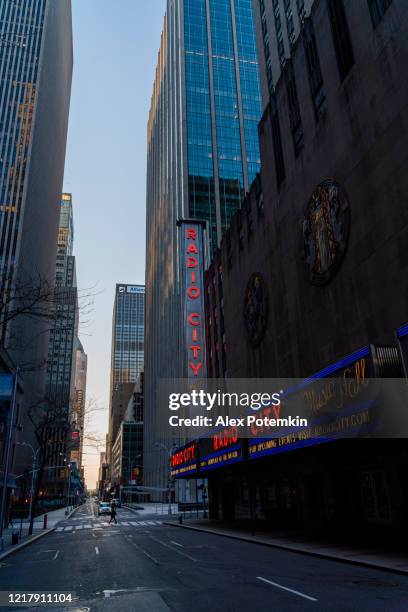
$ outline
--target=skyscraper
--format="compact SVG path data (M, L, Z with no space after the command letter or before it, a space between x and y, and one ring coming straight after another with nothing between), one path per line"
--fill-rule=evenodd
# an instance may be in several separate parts
M73 254L73 238L74 234L73 221L72 198L71 194L63 194L60 203L60 220L58 232L58 244L55 269L56 288L55 293L55 303L57 314L54 324L50 331L49 349L47 373L47 394L52 396L57 401L72 407L73 396L74 392L76 353L78 324L78 296L76 282L76 271L75 258Z
M145 287L141 285L116 284L116 289L113 313L112 333L111 368L110 397L109 426L107 451L109 463L111 459L111 450L129 400L132 394L135 382L144 368L144 327L145 305Z
M73 254L73 246L74 226L73 221L72 198L71 194L62 194L60 202L60 219L58 233L58 244L55 268L55 279L56 285L54 294L55 318L50 330L46 385L46 400L49 404L49 409L55 413L55 422L50 425L45 433L48 439L47 452L47 466L61 465L61 457L68 459L73 442L71 438L71 427L77 427L75 412L74 408L79 315L78 308L78 293L76 279L76 266ZM59 470L53 472L47 471L46 494L51 496L60 494ZM78 440L75 445L80 445Z
M81 342L77 337L76 355L75 382L73 410L75 427L79 433L79 448L71 452L70 459L72 461L76 461L80 470L82 467L82 461L83 449L86 401L87 362L87 356Z
M40 281L54 284L59 212L58 203L61 196L64 166L72 71L72 26L70 0L0 0L0 269L1 281L0 294L6 295L6 290L16 283L26 285ZM0 331L2 345L10 354L16 366L23 368L24 404L21 420L24 424L25 439L29 439L30 423L25 418L26 410L41 399L45 391L45 369L39 367L47 359L49 325L45 322L31 317L18 316ZM18 474L32 463L29 449L18 447L16 451Z
M259 170L260 162L257 127L261 116L261 101L252 4L251 0L168 0L161 41L148 125L146 281L145 434L145 480L147 484L167 486L166 461L154 445L157 441L155 432L156 388L158 378L182 377L186 374L182 357L183 344L180 269L180 238L175 225L180 218L207 221L209 245L212 251L217 247L233 213L239 208L242 199Z

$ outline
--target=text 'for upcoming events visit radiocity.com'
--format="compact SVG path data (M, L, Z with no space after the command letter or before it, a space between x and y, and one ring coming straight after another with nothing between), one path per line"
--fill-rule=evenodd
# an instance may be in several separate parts
M324 612L408 612L408 159L408 0L0 0L0 610L83 612L281 612L314 610Z

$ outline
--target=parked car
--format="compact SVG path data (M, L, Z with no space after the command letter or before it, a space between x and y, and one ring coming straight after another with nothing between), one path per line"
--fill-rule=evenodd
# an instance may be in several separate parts
M110 508L110 504L107 502L102 502L99 504L98 511L98 516L110 514L111 509Z

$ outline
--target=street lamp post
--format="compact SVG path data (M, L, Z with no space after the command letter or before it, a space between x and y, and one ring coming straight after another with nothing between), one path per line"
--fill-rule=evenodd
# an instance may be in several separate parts
M6 446L6 450L3 474L3 484L0 513L0 539L1 547L3 550L3 529L5 520L4 515L6 499L8 474L10 465L10 459L13 435L14 417L16 407L16 403L18 380L19 370L18 367L14 375L14 385L12 398L11 402L9 423L8 426L8 432Z
M36 471L37 456L39 451L40 451L41 447L38 447L36 451L31 444L24 442L20 443L19 442L19 446L26 446L30 448L32 452L33 456L32 471L31 485L30 494L29 517L29 535L32 535L33 528L32 519L33 506L34 492L34 486Z
M68 467L69 471L68 488L67 502L68 502L67 506L68 512L68 514L70 509L71 491L71 475L72 471L71 468L71 464L69 464Z

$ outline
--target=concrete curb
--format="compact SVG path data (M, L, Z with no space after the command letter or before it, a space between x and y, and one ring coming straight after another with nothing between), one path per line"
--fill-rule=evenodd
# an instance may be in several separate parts
M75 507L67 514L69 515L63 516L65 517L60 520L66 520L70 518L81 506L79 505Z
M0 561L4 559L14 553L18 551L39 539L52 532L56 529L53 527L39 533L39 534L33 536L25 541L24 541L12 548L11 548L0 555Z
M372 561L367 561L360 559L353 559L345 555L322 552L310 550L296 546L294 546L265 541L255 537L251 537L228 533L212 529L207 529L189 525L181 524L174 522L166 521L162 523L165 525L198 531L246 542L283 550L290 552L312 556L350 564L379 570L402 575L408 575L408 569L397 568L389 565L386 565Z

